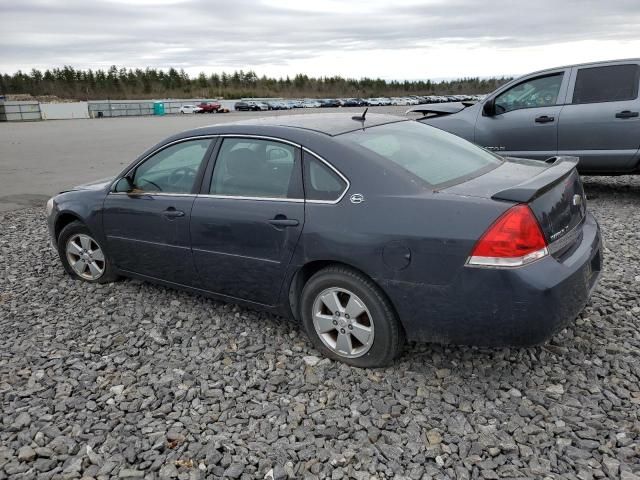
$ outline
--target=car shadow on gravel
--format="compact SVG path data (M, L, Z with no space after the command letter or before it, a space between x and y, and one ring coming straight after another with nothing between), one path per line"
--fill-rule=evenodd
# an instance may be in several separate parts
M582 177L584 187L588 200L600 199L605 200L615 200L626 199L640 201L640 182L637 181L640 175L634 176L600 177L588 176Z

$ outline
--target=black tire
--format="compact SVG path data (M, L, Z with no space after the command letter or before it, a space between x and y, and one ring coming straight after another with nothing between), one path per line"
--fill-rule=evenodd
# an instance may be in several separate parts
M107 283L112 282L118 279L118 275L114 271L113 265L109 258L107 253L104 248L95 238L92 232L81 221L73 221L64 227L58 236L57 243L57 248L60 259L66 272L75 279L81 280L90 283ZM72 237L77 235L87 235L100 249L104 256L104 267L102 275L96 279L88 279L81 276L75 271L69 262L66 252L67 243Z
M380 367L390 364L401 353L405 339L404 331L388 299L376 284L364 275L347 267L334 266L325 268L312 276L304 286L300 300L300 315L303 326L315 348L325 356L354 366L366 368ZM314 303L319 295L329 288L346 289L356 295L365 305L371 315L370 321L374 328L373 342L366 353L356 357L344 356L328 347L320 337L314 326L313 313Z

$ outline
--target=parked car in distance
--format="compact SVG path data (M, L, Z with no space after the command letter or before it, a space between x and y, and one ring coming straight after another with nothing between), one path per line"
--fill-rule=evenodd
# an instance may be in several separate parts
M335 99L323 99L319 101L320 103L320 107L323 108L333 108L340 107L341 105L339 101Z
M329 113L310 115L275 116L181 132L152 147L114 177L58 194L47 203L48 226L52 242L68 274L89 282L110 282L120 275L148 280L288 316L301 322L315 347L328 357L366 368L387 364L400 353L404 339L484 345L528 345L542 342L577 316L586 303L601 270L601 243L598 225L587 209L581 182L575 168L575 159L560 157L553 162L504 159L444 131L401 117L371 114L366 117Z
M640 100L638 93L640 82L640 59L633 59L573 65L549 69L529 74L509 82L475 104L458 102L446 105L424 105L412 109L426 115L421 121L452 133L505 156L524 157L542 160L558 155L571 155L579 158L578 171L587 174L617 174L640 173Z
M221 108L220 104L216 102L212 102L208 103L207 102L203 102L199 104L198 103L198 108L200 108L200 112L197 113L214 113L218 112Z
M243 101L239 101L234 104L234 110L239 111L251 111L252 109L248 102Z
M195 105L182 105L179 110L180 115L181 114L188 114L199 113L203 110L201 108Z
M357 99L353 98L348 98L346 99L341 99L341 105L344 107L355 107L362 106L362 102Z
M255 101L240 101L235 103L234 108L237 111L265 111L269 109L269 107L266 103Z
M302 101L302 107L305 108L317 108L321 107L321 103L319 101L310 99L306 99Z
M269 110L287 110L292 108L292 106L286 102L284 101L266 101L267 107L268 105Z

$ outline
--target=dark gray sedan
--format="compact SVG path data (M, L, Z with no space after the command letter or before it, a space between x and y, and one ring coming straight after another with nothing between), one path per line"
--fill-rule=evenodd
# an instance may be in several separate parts
M400 353L404 339L484 345L527 345L541 342L576 317L586 304L601 269L601 241L597 221L588 213L575 159L559 157L548 161L506 160L448 133L412 120L386 115L370 115L365 118L339 114L279 116L182 132L149 149L116 177L59 194L47 203L49 231L65 268L73 276L89 282L109 282L121 275L140 278L289 316L301 322L316 348L329 357L362 367L385 365Z

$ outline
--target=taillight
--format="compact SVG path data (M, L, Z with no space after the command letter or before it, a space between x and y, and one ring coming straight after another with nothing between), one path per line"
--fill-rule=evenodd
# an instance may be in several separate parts
M547 244L538 222L529 207L522 203L511 208L493 223L476 244L468 260L467 265L498 267L516 267L528 264L548 254Z

